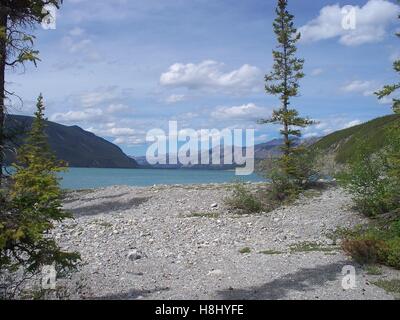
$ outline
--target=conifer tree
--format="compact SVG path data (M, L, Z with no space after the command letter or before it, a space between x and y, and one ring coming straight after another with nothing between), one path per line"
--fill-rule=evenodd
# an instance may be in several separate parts
M288 4L288 0L278 0L278 4L276 10L277 17L274 21L273 26L278 42L277 49L273 51L274 64L273 69L265 78L266 83L265 87L267 94L279 96L281 104L280 108L273 111L272 118L259 121L261 123L268 123L279 124L283 127L280 132L283 137L284 143L282 149L283 155L280 161L280 168L283 174L290 179L298 179L300 174L297 162L298 158L304 150L301 146L296 146L297 142L296 139L301 137L301 129L315 123L311 120L299 116L299 112L293 107L291 107L291 98L298 96L299 88L299 80L305 76L303 71L304 60L296 57L297 48L296 44L300 39L301 35L294 26L294 16L288 12L287 8Z
M44 104L42 95L40 95L37 102L37 109L31 130L27 136L25 144L17 151L17 164L14 164L15 172L12 177L12 185L6 209L2 208L3 210L0 216L0 268L14 269L22 267L26 272L33 273L38 272L42 266L54 264L59 272L67 271L74 269L79 259L79 254L62 252L54 240L47 235L54 228L54 222L69 218L69 214L62 209L61 198L62 194L57 173L65 169L50 150L45 132Z
M2 0L0 3L0 187L2 182L2 170L4 158L6 140L4 134L4 126L6 111L6 101L15 94L8 91L5 86L6 81L5 77L7 68L13 69L25 64L27 62L31 62L35 64L39 61L39 51L34 49L35 36L27 32L37 24L42 22L43 18L47 16L48 12L43 8L47 5L53 5L58 8L63 0Z

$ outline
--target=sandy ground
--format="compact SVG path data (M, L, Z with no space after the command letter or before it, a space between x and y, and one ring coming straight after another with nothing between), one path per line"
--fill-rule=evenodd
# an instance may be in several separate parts
M65 291L63 298L74 299L394 299L391 295L372 283L378 279L400 278L400 273L384 267L382 276L371 276L342 253L338 244L329 235L339 227L346 228L365 222L364 218L351 210L351 200L342 190L332 188L311 197L303 197L293 206L281 208L272 212L253 215L237 215L224 206L224 199L229 193L225 185L199 185L195 186L164 186L141 188L119 186L102 189L71 192L65 202L65 209L72 211L76 218L65 222L56 227L55 235L64 249L80 251L84 265L70 279L57 282ZM356 270L356 287L348 290L342 288L342 268L348 265L354 266Z

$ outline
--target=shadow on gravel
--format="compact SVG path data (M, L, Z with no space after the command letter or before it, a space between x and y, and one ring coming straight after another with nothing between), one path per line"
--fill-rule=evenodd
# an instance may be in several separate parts
M111 295L107 295L99 298L96 300L134 300L140 298L145 298L153 293L159 292L162 291L168 291L171 289L169 288L154 288L156 289L148 290L137 290L133 289L127 292L113 294Z
M346 264L346 262L338 262L331 264L318 266L314 268L304 268L292 274L287 274L282 277L260 286L250 287L246 289L226 290L218 291L217 293L221 299L226 300L272 300L285 299L288 293L293 291L304 292L309 291L315 288L323 286L327 281L335 281L341 273L342 269Z
M119 200L121 201L105 201L97 204L85 206L73 209L69 209L67 210L76 216L89 216L101 214L107 214L120 211L128 210L138 206L148 201L151 197L143 197L139 198L134 198L127 201Z
M116 199L129 194L128 192L120 194L107 196L98 197L84 198L85 201L101 200L110 199ZM63 200L63 204L69 204L81 199L83 198L79 195L75 195L74 197L66 198Z

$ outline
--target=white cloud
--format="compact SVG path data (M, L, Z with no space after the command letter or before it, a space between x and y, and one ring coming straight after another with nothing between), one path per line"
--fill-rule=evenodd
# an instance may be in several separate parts
M82 36L85 32L85 30L79 27L76 27L74 28L69 31L69 35L76 37Z
M100 109L85 109L87 110L79 111L69 111L65 113L57 113L53 114L50 118L51 121L68 123L75 122L94 121L99 118L103 115L103 111Z
M376 91L378 90L379 86L375 84L375 83L371 81L367 81L355 80L342 87L342 91L343 91L347 93L359 93L365 96L373 96Z
M259 89L259 85L262 81L261 71L256 67L246 64L239 68L239 69L228 72L223 72L224 64L211 60L207 60L197 64L190 63L188 64L177 63L169 67L168 71L162 74L160 78L160 85L174 87L183 87L194 90L199 89L210 91L214 91L245 92L254 91Z
M90 108L98 105L112 100L118 98L118 91L116 87L107 87L103 88L100 88L96 90L80 94L79 98L81 103L83 107L88 108Z
M248 120L255 121L259 119L268 117L271 113L270 109L258 106L253 103L243 105L239 106L227 107L219 107L210 114L214 119L221 120L231 119L240 120Z
M108 112L106 113L113 114L123 112L130 110L129 106L122 104L112 104L108 106L106 110Z
M119 137L114 140L113 143L119 145L125 145L129 146L140 145L145 143L145 140L137 137L131 136L133 137Z
M303 136L307 138L312 137L328 135L329 134L336 131L352 127L358 125L362 123L362 121L358 119L349 120L347 117L333 117L326 119L320 119L316 125L308 127L304 129L304 134Z
M321 68L315 68L317 69L313 69L311 72L312 77L313 76L318 76L320 75L325 71Z
M354 9L356 21L355 30L346 30L342 25L342 21L344 17L343 10L338 4L325 6L321 10L318 17L308 23L298 30L302 35L302 42L310 42L334 38L339 38L339 42L344 45L353 46L369 43L373 43L381 41L385 36L387 27L396 21L397 17L400 12L400 6L386 0L369 0L363 7L355 6L350 6Z
M362 122L363 121L356 119L358 120L353 120L345 124L343 128L348 128L356 126L361 124Z
M185 100L185 95L181 94L173 94L166 98L165 102L169 104L173 104L179 102L181 102Z
M63 45L70 53L75 55L86 62L90 62L92 63L101 61L101 56L97 49L96 49L94 44L92 40L87 38L81 39L82 38L77 39L73 36L67 36L63 38L62 43ZM77 33L77 30L74 31Z

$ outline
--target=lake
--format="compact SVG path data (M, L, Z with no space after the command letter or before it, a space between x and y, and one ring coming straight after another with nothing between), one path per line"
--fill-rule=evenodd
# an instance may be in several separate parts
M247 182L258 182L265 181L262 177L255 174L248 176L236 176L235 171L213 170L197 170L183 169L179 170L159 169L110 169L88 168L69 168L69 172L61 174L62 178L61 184L62 188L69 189L84 189L97 188L117 185L140 186L184 184L224 183L239 180Z

